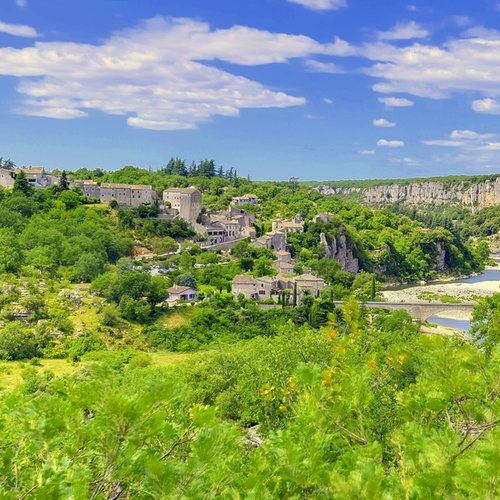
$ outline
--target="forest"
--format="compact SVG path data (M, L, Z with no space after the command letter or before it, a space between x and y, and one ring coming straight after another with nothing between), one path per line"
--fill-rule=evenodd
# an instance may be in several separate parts
M47 189L35 189L19 174L13 190L0 190L0 497L5 498L354 498L497 498L499 493L500 295L478 300L472 319L471 338L423 336L407 312L365 308L361 301L374 299L385 284L464 275L482 270L489 257L487 238L497 231L497 211L416 213L399 208L376 210L351 201L325 197L295 179L282 182L253 182L208 160L186 166L185 160L171 159L163 170L151 171L129 166L115 172L81 170L67 175L107 182L146 183L158 188L195 185L202 191L205 210L227 208L232 198L249 192L257 194L260 204L244 206L255 215L258 236L270 230L273 219L301 216L305 232L289 235L289 247L298 271L309 269L330 285L318 297L306 296L301 304L264 308L251 299L232 297L231 281L236 274L273 275L274 254L242 240L228 252L209 252L201 247L191 227L183 221L160 219L154 206L125 209L89 201L65 180ZM342 235L359 268L357 274L343 269L340 261L327 256L323 241L339 241ZM168 289L174 284L196 288L198 302L168 305ZM159 255L150 261L133 254L139 246Z

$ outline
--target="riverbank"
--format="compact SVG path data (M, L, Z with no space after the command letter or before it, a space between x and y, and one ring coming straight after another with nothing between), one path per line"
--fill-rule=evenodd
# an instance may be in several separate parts
M430 335L451 336L449 337L457 336L464 339L467 339L467 336L461 331L454 328L448 327L442 325L430 324L423 324L420 329L420 333Z
M499 272L499 266L487 266L483 275L476 277L472 277L466 280L458 280L433 284L418 285L398 290L386 290L382 292L384 299L389 302L416 303L429 303L429 296L436 300L430 300L435 303L454 302L473 302L479 297L485 297L500 292L500 282L498 279L494 280L488 280L488 271ZM440 317L461 320L470 320L471 314L464 311L447 311L435 315Z

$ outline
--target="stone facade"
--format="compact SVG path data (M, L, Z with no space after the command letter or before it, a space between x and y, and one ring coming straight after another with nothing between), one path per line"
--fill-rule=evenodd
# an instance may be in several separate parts
M304 224L300 217L296 217L290 220L272 220L272 231L282 231L287 234L293 232L300 233L304 233Z
M109 203L113 200L116 200L119 206L134 208L144 203L151 204L157 199L156 191L149 185L133 185L109 183L102 183L100 186L100 195L99 195L101 203Z
M202 194L197 188L170 188L163 191L163 202L169 202L172 208L177 210L180 218L181 218L192 224L196 222L201 212L202 206Z
M16 175L23 171L25 174L28 181L33 187L38 189L52 186L58 184L61 176L46 173L43 167L32 167L12 168L14 169L0 167L0 186L11 190L14 186L14 182Z
M260 301L272 298L276 301L276 297L282 292L288 294L290 305L293 300L294 289L297 294L297 304L300 305L304 296L309 293L313 298L319 297L324 289L328 289L323 279L310 274L306 274L289 278L283 276L254 278L252 275L238 275L233 278L232 285L232 291L235 301L241 293L247 298Z
M214 212L210 212L203 216L203 220L201 224L194 225L196 231L207 236L206 246L224 243L248 237L255 237L256 233L255 229L252 225L255 219L253 215L247 213L241 209L232 207L228 211Z
M286 250L287 241L286 237L286 233L281 231L272 231L258 238L252 243L255 247L260 248L265 248L273 250Z
M245 298L249 299L253 299L257 298L256 289L257 280L253 276L249 275L236 275L232 281L232 293L235 300L237 300L239 295L242 294Z

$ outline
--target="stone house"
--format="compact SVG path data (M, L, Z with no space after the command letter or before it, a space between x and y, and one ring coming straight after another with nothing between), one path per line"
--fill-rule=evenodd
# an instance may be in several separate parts
M245 204L251 204L256 205L260 202L259 201L258 197L254 194L245 194L245 195L238 197L233 198L232 203L234 206Z
M119 206L135 208L144 203L152 204L156 200L157 196L151 185L134 185L110 183L101 183L99 190L99 196L101 203L109 203L115 199ZM95 186L91 188L95 190Z
M265 248L273 250L285 250L287 242L286 233L281 231L272 231L258 238L252 243L255 247L260 248Z
M207 235L207 245L213 245L228 242L247 237L255 237L256 231L252 225L255 219L253 215L246 213L244 210L232 208L230 210L218 212L209 212L203 216L203 223L194 225L196 232Z
M305 292L308 291L314 299L320 296L322 291L327 288L323 279L319 277L315 276L311 274L304 274L298 276L293 279L293 281L297 286L297 293L299 302L300 302Z
M232 292L234 300L237 300L240 294L244 295L245 298L250 299L257 299L256 287L257 281L252 275L241 274L235 276L232 281Z
M193 187L188 188L170 188L163 191L163 202L169 202L172 208L178 210L178 216L191 224L195 224L202 210L202 193L197 189Z
M290 220L272 220L272 231L282 231L287 234L292 232L297 233L304 233L304 223L298 216Z
M262 277L256 278L256 291L258 300L263 300L268 299L279 292L278 282L275 278L264 276L266 277Z
M84 195L90 200L95 199L100 199L100 186L95 181L89 180L82 181L78 181L74 183L75 187L81 190Z
M25 174L28 181L33 187L38 189L47 187L58 184L61 176L46 173L43 167L33 167L11 168L6 168L0 167L0 186L9 189L13 189L16 175L23 171Z
M167 290L169 295L168 302L180 301L184 301L188 302L193 301L197 299L197 294L196 290L190 287L175 285Z

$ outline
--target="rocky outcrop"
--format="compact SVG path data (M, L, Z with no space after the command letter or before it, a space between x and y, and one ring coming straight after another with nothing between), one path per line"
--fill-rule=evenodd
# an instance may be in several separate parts
M441 205L453 203L462 205L471 208L481 208L500 204L500 177L493 180L487 180L471 184L470 182L449 182L431 181L382 185L365 188L357 187L333 187L325 185L318 186L317 190L325 196L340 196L351 197L355 195L367 204L374 205L386 205L392 203L402 203L410 205Z
M434 259L433 265L433 269L438 272L443 272L446 267L446 250L444 242L438 241L436 244L436 255Z
M346 235L346 231L345 227L341 225L339 228L338 236L328 235L324 233L320 233L320 240L321 244L324 248L325 257L337 260L343 270L355 273L359 272L359 261L354 255L353 250Z

